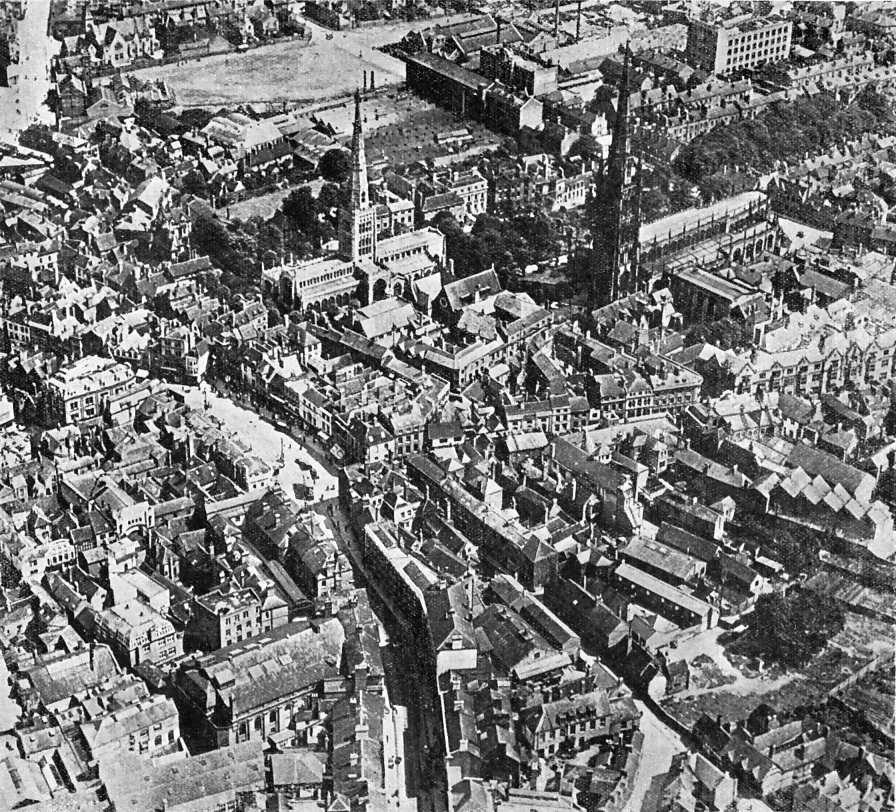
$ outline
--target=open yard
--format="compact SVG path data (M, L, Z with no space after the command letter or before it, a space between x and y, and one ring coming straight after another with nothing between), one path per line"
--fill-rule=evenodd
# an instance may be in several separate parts
M310 44L297 40L284 41L243 52L218 55L180 65L174 64L143 69L134 72L143 79L164 78L175 93L179 105L190 106L229 105L252 102L308 102L345 95L363 85L363 71L374 71L377 88L404 82L405 69L402 62L375 49L385 44L399 40L408 30L430 26L436 21L418 21L333 32L305 20L312 33Z
M830 644L800 671L782 671L778 665L768 668L761 674L751 671L740 658L730 659L718 643L717 630L703 633L699 641L699 646L715 666L709 674L705 658L697 659L697 679L687 691L663 701L663 707L690 727L704 713L713 718L719 714L730 720L744 719L760 703L767 703L779 711L823 702L828 691L875 656L892 649L892 627L885 623L847 612L845 628L830 640ZM676 652L693 662L687 650Z

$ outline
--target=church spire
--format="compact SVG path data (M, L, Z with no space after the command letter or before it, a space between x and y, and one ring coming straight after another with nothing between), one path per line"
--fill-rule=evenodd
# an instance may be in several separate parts
M597 183L595 200L596 206L594 222L593 273L592 297L596 304L605 304L634 292L640 287L638 262L640 230L640 153L632 155L631 142L629 100L631 76L629 45L626 45L622 79L613 130L612 140L605 165Z
M360 91L355 91L355 116L352 141L351 172L349 179L349 188L345 203L339 214L338 230L340 255L347 260L357 262L363 259L376 259L376 209L370 205L367 168L362 121Z
M356 89L354 96L355 106L355 113L352 142L352 161L350 195L350 204L353 210L366 209L369 205L369 196L366 155L365 150L361 110L361 103L360 92Z
M629 119L630 75L630 48L628 42L625 47L622 82L619 93L611 143L608 159L609 169L617 178L624 178L629 149L630 133Z

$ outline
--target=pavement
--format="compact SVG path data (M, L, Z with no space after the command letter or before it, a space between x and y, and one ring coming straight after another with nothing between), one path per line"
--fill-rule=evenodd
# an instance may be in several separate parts
M791 242L791 250L797 250L804 247L813 245L823 238L829 239L833 237L833 232L829 231L820 230L793 220L782 217L779 217L779 223L785 235Z
M56 119L44 103L51 86L49 75L50 58L58 51L59 43L47 34L50 0L27 0L24 9L24 17L19 23L20 63L8 66L10 88L0 88L0 135L15 134L37 120L53 125Z
M738 798L737 812L774 812L763 800L756 799Z
M397 810L413 810L417 808L415 801L407 796L405 783L399 779L402 771L398 768L404 759L404 732L407 726L407 709L400 706L392 706L384 720L383 729L383 753L386 766L384 773L384 783L389 807L393 807Z

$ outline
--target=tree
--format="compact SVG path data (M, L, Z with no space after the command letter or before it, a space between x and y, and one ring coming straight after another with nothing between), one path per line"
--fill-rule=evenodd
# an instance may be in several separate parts
M317 205L309 186L305 185L291 192L283 202L282 209L284 216L290 220L295 228L309 236L316 235L318 228L318 214Z
M801 97L794 101L780 101L770 105L756 119L738 121L728 126L716 128L694 140L683 149L675 160L676 170L705 189L709 180L726 167L747 166L764 171L771 169L776 161L795 162L807 152L814 153L827 149L862 132L871 131L892 134L896 131L896 122L891 103L869 86L859 94L853 102L844 106L832 93L822 93L812 97Z
M205 127L214 116L214 113L203 108L186 108L180 113L179 117L181 124L185 130L198 129Z
M208 199L209 197L209 187L207 181L199 171L195 169L190 169L183 177L181 182L182 186L182 190L185 194L189 194Z
M661 218L671 211L670 201L663 188L657 185L651 186L642 192L640 200L641 211L643 219L648 222Z
M268 310L268 327L275 327L284 323L283 317L280 311L277 307L272 306Z
M202 274L201 278L203 285L207 293L216 298L219 286L219 282L216 273L211 271Z
M67 183L73 184L81 180L82 175L82 171L80 166L67 151L58 153L54 158L54 174L61 180Z
M338 209L343 200L343 195L341 187L335 183L327 182L322 185L317 197L317 208L320 213L329 216L331 209Z
M226 229L217 217L204 214L200 214L193 223L191 237L194 245L200 252L212 256L218 254L221 250L230 247L230 238Z
M480 271L485 267L484 263L485 259L479 242L465 233L458 222L450 212L442 211L435 216L433 223L445 236L446 244L446 257L454 263L456 275L460 277Z
M285 239L283 231L274 223L270 221L266 221L261 223L258 229L257 236L259 250L265 254L270 253L277 255L281 254L284 250Z
M749 628L732 646L732 650L736 653L752 657L760 657L767 662L777 662L789 668L801 668L816 654L824 648L828 641L844 628L844 613L834 601L820 601L812 590L800 591L786 595L775 593L760 596L749 621Z
M349 176L351 169L351 160L350 153L346 150L342 148L334 148L327 151L320 160L318 169L323 178L331 182L340 183L344 182Z
M785 528L775 528L774 539L774 548L775 554L789 573L796 575L803 573L810 575L814 574L820 566L818 555L823 546L823 538L819 532L810 528L793 525Z

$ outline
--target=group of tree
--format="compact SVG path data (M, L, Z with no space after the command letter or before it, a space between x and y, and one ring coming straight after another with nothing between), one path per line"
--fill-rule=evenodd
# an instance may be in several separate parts
M658 165L645 165L642 171L640 203L642 222L651 222L673 213L680 211L695 205L698 201L699 191L694 184L676 173L670 166Z
M526 214L504 219L485 214L479 215L470 233L466 233L451 213L443 212L435 217L434 224L445 234L447 258L454 261L456 275L467 275L481 271L493 266L499 271L507 271L524 268L530 264L548 259L562 251L562 236L552 220L542 213Z
M785 595L773 593L760 596L750 617L748 629L731 645L731 652L745 656L762 659L766 664L777 663L787 668L800 668L805 666L813 656L822 650L830 639L842 630L844 625L844 613L835 602L819 600L819 596L811 590L794 590Z
M871 87L867 87L845 105L833 94L825 92L791 101L780 101L771 105L754 119L741 120L724 127L719 127L699 137L682 149L675 161L674 169L703 188L709 183L718 183L717 175L739 165L762 171L770 171L778 160L789 164L802 159L805 154L815 154L832 148L865 132L896 133L896 114L887 98Z
M305 246L309 245L314 250L319 250L321 245L334 237L339 207L343 197L343 192L340 186L334 183L324 183L315 196L310 186L306 185L292 191L284 200L271 222L283 230L285 236L294 235L298 241L299 245L291 245L290 249L305 254Z
M318 254L323 244L335 236L335 212L338 208L342 193L339 186L325 182L316 196L308 185L294 190L285 198L279 210L268 220L256 216L246 221L234 221L227 224L216 216L209 214L199 215L193 223L192 242L197 250L208 255L217 267L222 269L224 282L236 293L256 290L261 269L289 257L300 259Z
M686 345L705 342L718 347L723 350L730 350L735 348L749 345L752 340L752 326L742 321L726 317L717 321L696 323L686 332Z
M774 557L783 564L787 572L797 576L802 575L811 576L821 568L819 553L823 548L831 548L832 542L826 535L811 527L796 525L789 525L785 527L774 527L771 542L774 552Z
M216 267L222 269L222 281L228 293L250 293L258 289L258 273L260 265L257 242L235 225L229 228L216 216L209 214L199 214L194 221L191 234L191 242L198 252L208 255Z

